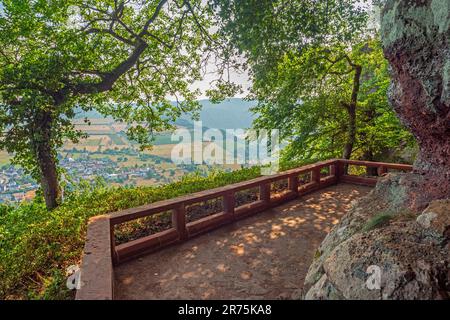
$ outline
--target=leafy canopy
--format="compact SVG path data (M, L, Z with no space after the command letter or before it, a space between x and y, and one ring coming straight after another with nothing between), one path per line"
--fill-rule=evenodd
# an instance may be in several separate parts
M277 72L267 74L269 81L253 86L252 95L259 101L254 110L259 116L255 122L255 127L281 128L281 134L289 143L283 155L283 159L306 161L340 157L346 141L348 122L348 114L344 106L351 96L354 83L353 74L346 57L354 64L361 66L362 72L356 110L356 137L352 155L355 158L372 158L366 160L376 160L383 156L388 149L395 148L403 143L411 144L412 140L410 135L402 126L388 102L386 93L390 82L387 67L378 39L372 38L359 42L349 48L340 46L312 48L300 56L286 56L278 66Z
M282 1L222 1L212 1L220 14L224 36L235 46L237 53L244 56L253 85L248 98L257 100L258 104L253 110L258 116L254 124L256 128L281 129L281 138L289 142L283 156L285 161L297 160L301 162L334 157L341 157L343 149L348 140L350 122L348 109L355 86L354 72L358 66L362 71L358 84L355 108L356 118L355 142L353 149L353 157L376 156L403 141L410 141L410 135L406 133L391 110L386 97L389 76L376 31L368 28L369 16L368 1Z
M205 62L205 53L217 47L217 37L206 33L213 22L210 9L198 0L185 1L91 0L2 0L0 12L0 132L0 148L15 154L14 161L23 166L37 178L39 174L36 158L36 144L43 140L41 126L44 115L50 117L51 125L50 141L53 157L66 138L76 142L84 135L76 131L70 121L78 108L88 111L94 109L119 121L131 123L127 134L145 147L151 143L151 133L171 128L171 122L183 112L194 111L200 107L195 100L198 92L189 89L191 83L201 78L201 67ZM177 104L170 103L167 97L175 97Z
M326 43L346 43L358 32L365 23L367 19L364 6L365 1L361 1L360 5L356 5L354 0L327 0L323 1L303 0L210 0L210 4L216 11L221 19L220 30L247 60L253 80L262 81L267 70L276 68L278 63L287 52L301 53L305 48Z

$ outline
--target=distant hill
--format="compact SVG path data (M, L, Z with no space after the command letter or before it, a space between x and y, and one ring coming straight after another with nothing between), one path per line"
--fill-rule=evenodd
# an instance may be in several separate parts
M251 127L254 115L248 110L256 104L256 102L250 102L237 98L233 98L224 101L218 104L214 104L208 100L200 100L202 107L200 114L200 119L204 127L223 129L228 129L247 128ZM185 114L178 121L192 121L190 116ZM182 124L177 122L176 122L176 124Z
M211 128L226 129L247 128L251 127L254 116L249 110L252 107L257 103L252 101L251 102L238 98L233 98L224 101L218 104L214 104L208 100L200 100L202 107L200 114L200 119L204 127ZM83 119L85 118L96 119L106 118L96 111L85 112L78 108L75 119ZM174 123L180 126L187 127L192 127L193 121L190 114L184 114ZM112 119L109 116L108 119Z

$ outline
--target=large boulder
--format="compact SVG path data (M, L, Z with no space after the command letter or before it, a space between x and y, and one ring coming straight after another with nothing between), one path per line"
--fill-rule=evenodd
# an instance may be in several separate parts
M384 211L391 206L388 202L383 203L377 196L376 189L366 197L359 200L342 221L333 228L318 250L305 280L304 299L449 299L450 291L450 248L448 231L450 230L450 200L434 201L420 215L406 210L392 211Z

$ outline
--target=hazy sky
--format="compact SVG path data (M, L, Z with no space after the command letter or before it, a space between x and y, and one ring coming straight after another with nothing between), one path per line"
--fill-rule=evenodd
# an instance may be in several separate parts
M203 80L195 83L192 87L192 89L199 89L202 93L199 99L206 99L205 91L211 87L210 82L216 80L220 77L215 71L215 67L213 63L209 63L207 67L207 72ZM247 72L237 72L234 70L230 70L230 80L235 83L241 85L244 92L241 94L235 96L238 97L243 97L247 94L249 89L251 85L251 81L249 79Z

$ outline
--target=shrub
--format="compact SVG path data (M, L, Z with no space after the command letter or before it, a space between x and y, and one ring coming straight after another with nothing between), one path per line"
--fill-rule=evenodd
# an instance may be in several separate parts
M0 217L3 216L4 216L10 211L11 211L12 208L9 206L2 204L0 204Z

